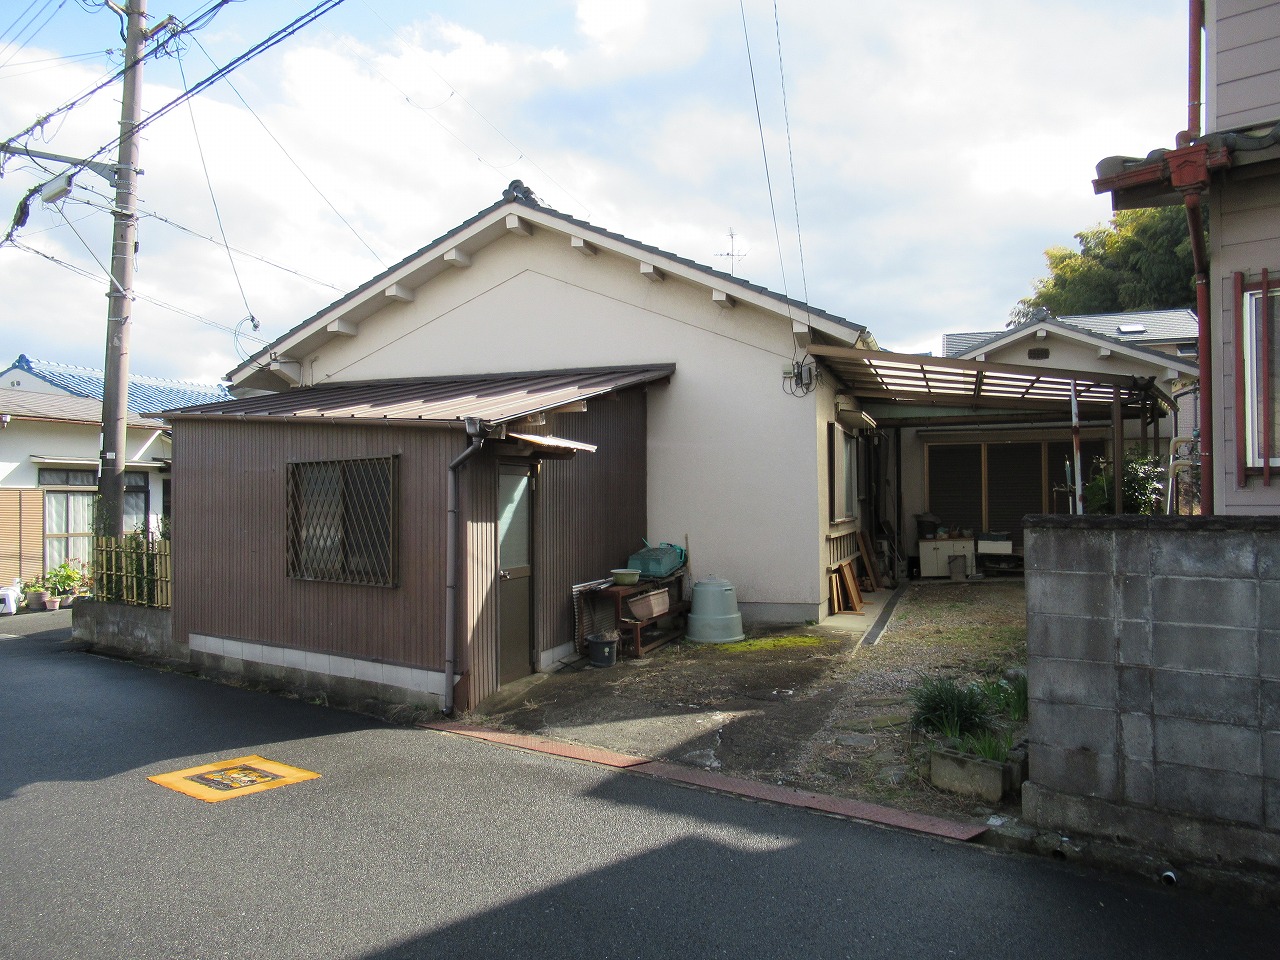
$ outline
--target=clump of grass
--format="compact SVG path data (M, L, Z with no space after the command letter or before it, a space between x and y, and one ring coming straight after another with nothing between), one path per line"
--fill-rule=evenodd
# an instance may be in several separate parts
M788 649L820 646L827 642L821 637L805 635L792 635L794 636L768 637L746 640L720 645L713 648L729 652L739 652Z
M1028 688L1026 675L1018 675L1011 680L1005 679L984 681L980 686L993 712L1015 723L1025 722L1028 715Z
M981 688L972 684L962 686L953 679L945 677L927 677L909 694L913 705L912 724L917 728L936 731L944 736L955 738L988 731L992 728L990 706Z
M960 749L965 752L973 754L979 757L1001 763L1008 759L1009 754L1013 746L1013 734L1009 732L988 731L980 733L967 735L960 740Z

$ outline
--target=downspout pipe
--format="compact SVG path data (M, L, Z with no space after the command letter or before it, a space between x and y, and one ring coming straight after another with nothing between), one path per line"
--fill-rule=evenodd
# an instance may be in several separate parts
M1194 261L1198 328L1198 362L1200 385L1199 401L1200 425L1199 447L1201 456L1200 475L1201 514L1207 516L1214 514L1213 415L1212 342L1210 334L1210 298L1208 253L1205 248L1202 197L1199 192L1187 191L1183 193Z
M448 464L447 502L448 506L446 563L447 571L445 650L445 689L442 713L451 717L454 710L454 688L456 680L457 648L458 592L462 554L459 548L459 512L458 479L461 468L471 459L481 452L490 429L481 419L468 417L464 421L470 444Z

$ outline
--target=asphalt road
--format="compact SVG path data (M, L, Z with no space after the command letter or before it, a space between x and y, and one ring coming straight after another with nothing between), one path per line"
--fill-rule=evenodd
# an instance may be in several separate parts
M632 775L437 733L392 727L349 714L88 655L63 645L65 614L0 619L0 632L33 634L0 640L0 952L3 958L213 958L590 957L1125 958L1272 957L1280 940L1280 917L1079 869L693 790ZM211 804L156 786L146 776L253 753L323 774L317 779Z

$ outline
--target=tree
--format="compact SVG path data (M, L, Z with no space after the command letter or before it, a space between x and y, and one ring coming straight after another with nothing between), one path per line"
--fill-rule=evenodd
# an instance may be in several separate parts
M1109 224L1076 234L1080 248L1078 252L1059 246L1044 251L1050 275L1035 281L1033 295L1020 301L1012 311L1010 325L1030 319L1038 308L1057 316L1063 316L1195 306L1194 267L1185 211L1181 206L1118 211Z

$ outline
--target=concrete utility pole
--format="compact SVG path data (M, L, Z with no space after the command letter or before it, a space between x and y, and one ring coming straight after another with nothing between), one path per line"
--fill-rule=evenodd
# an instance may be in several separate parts
M116 171L116 193L106 342L105 375L102 414L102 446L100 463L98 533L116 538L123 536L124 476L127 456L126 441L130 335L133 298L133 269L137 231L136 201L139 148L133 132L141 118L142 57L147 36L145 25L146 0L126 0L127 24L119 150Z

